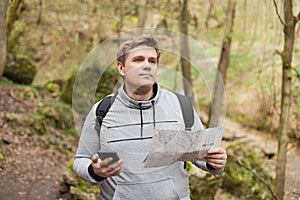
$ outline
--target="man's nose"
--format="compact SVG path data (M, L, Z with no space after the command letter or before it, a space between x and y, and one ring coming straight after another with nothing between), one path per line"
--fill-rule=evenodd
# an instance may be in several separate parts
M150 64L148 60L145 60L143 64L143 69L146 70L150 70L151 68L151 62Z

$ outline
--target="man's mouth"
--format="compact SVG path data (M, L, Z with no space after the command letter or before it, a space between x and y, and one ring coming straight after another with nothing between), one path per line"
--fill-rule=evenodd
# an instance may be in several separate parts
M151 77L152 79L153 75L151 74L140 74L140 76Z

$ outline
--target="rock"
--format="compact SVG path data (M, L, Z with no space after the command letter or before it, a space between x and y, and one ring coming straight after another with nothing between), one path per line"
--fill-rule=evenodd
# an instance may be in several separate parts
M16 55L12 56L12 55L8 57L8 61L4 71L3 77L4 76L13 81L17 83L26 84L31 84L34 79L37 72L37 69L34 63L27 57L23 55Z

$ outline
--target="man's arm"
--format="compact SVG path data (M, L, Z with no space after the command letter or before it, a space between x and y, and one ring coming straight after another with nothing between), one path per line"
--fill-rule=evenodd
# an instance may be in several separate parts
M82 129L80 137L79 143L76 154L74 158L73 168L76 175L83 179L87 182L91 184L95 184L99 182L100 179L98 179L92 176L94 174L90 174L91 170L89 168L92 162L92 158L95 153L100 149L100 141L99 136L95 128L95 120L96 116L95 114L95 110L98 104L95 104L87 116Z
M226 150L220 147L215 147L217 148L210 149L205 157L206 161L202 161L198 160L192 162L194 165L201 169L205 171L211 172L211 173L220 175L222 172L224 168L227 161L227 157ZM198 115L194 109L194 124L192 128L192 131L195 131L200 130L204 128L200 119Z

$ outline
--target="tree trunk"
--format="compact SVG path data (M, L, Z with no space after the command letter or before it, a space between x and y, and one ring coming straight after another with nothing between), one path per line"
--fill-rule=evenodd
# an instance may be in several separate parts
M211 14L214 8L213 2L215 1L210 0L209 3L208 13L205 20L205 28L208 29L209 27L209 21L211 17L212 14Z
M140 4L138 10L138 28L144 28L145 26L146 17L147 5L147 0L140 0Z
M228 0L228 5L227 14L226 12L227 19L225 19L225 35L222 46L220 58L218 65L218 69L219 73L216 74L216 78L214 90L212 103L210 115L209 126L211 127L215 127L220 125L220 120L223 115L224 88L219 86L223 84L225 85L226 79L227 69L229 65L230 61L230 51L232 34L234 25L235 11L236 1L234 0Z
M180 30L184 35L184 37L180 37L181 59L180 58L182 72L183 76L184 92L186 96L190 98L194 104L193 97L192 85L191 72L190 57L190 53L188 39L188 9L187 11L188 4L188 0L183 0L182 2L181 0L181 5L180 24Z
M6 62L7 46L7 30L6 17L8 4L8 0L1 0L0 3L0 14L1 12L0 21L0 80L1 80L5 67Z
M289 117L291 104L292 84L292 66L291 66L293 54L294 45L295 37L295 31L296 25L300 18L300 12L296 18L293 14L293 0L284 0L284 49L281 54L282 64L282 86L281 109L279 130L278 147L278 153L276 165L275 191L275 193L279 199L284 199L285 181L285 175L286 161L287 147L289 140L288 135Z
M12 0L9 5L8 9L7 18L7 38L9 37L10 33L12 30L14 24L17 18L17 12L20 5L22 1L23 0Z
M42 18L43 12L44 4L43 0L40 0L39 3L39 9L38 13L37 22L36 21L37 25L40 25L42 22Z
M100 40L99 35L99 25L98 8L98 2L97 0L93 0L92 16L91 25L92 39L92 43L93 47L95 47L99 44Z

